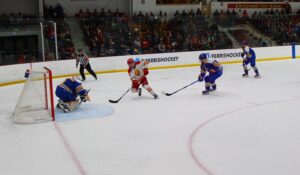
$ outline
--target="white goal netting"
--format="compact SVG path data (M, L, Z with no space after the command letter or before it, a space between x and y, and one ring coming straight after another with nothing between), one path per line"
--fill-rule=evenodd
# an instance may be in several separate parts
M39 123L54 120L53 92L52 85L52 74L49 69L45 68L44 70L40 71L31 71L29 76L24 86L16 106L13 114L12 119L15 123L25 123L23 124Z

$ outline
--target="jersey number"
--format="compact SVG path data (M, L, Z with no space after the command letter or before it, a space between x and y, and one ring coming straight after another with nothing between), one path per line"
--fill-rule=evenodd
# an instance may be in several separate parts
M135 69L135 74L136 76L140 76L140 71L137 69Z

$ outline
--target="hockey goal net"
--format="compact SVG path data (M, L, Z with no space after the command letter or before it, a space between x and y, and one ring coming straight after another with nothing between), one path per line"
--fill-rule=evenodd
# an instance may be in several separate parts
M23 123L25 124L38 123L55 120L54 109L53 95L52 74L51 70L46 67L40 71L31 71L26 81L16 106L13 114L12 119L15 123Z

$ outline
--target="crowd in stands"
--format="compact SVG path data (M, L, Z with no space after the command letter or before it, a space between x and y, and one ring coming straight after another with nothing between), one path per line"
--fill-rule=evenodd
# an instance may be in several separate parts
M57 34L57 42L58 47L59 59L73 59L75 55L75 50L74 45L72 41L71 32L70 26L65 22L65 14L63 9L61 5L57 4L55 7L49 6L44 6L44 17L45 21L54 21L56 22ZM49 22L45 22L46 28L44 33L48 34L46 36L49 48L49 52L47 52L46 59L47 60L54 60L55 58L55 39L54 28L53 23Z
M240 24L244 24L249 23L260 32L269 37L280 45L286 43L296 42L300 43L300 19L299 17L300 13L299 9L296 14L292 14L290 3L286 3L285 8L281 9L273 9L267 10L263 12L255 12L250 15L248 14L247 10L242 10L240 9L236 11L234 9L225 11L227 12L221 11L215 11L213 15L215 22L220 25L226 27L232 27ZM243 32L238 32L231 31L231 34L238 40L244 40L243 36L246 37ZM257 38L258 46L264 46L266 43L261 38Z
M5 28L14 27L24 27L30 25L35 25L40 23L41 21L41 16L37 13L14 13L6 14L4 13L0 15L0 27L7 27ZM63 19L64 17L64 11L61 5L59 4L58 3L55 7L49 6L44 6L44 16L43 16L46 21L50 20Z
M283 12L285 11L273 10L268 10L263 13L253 14L250 19L251 24L264 34L277 42L277 44L281 45L285 43L298 42L299 44L300 40L300 16L298 15L293 15Z
M96 56L113 55L118 55L125 54L131 46L129 45L132 38L131 32L128 26L129 16L124 13L119 12L119 9L114 12L108 10L106 13L103 9L99 12L95 9L92 13L87 9L84 13L81 9L76 15L80 22L85 38L84 40L89 47L92 55Z
M177 11L174 15L170 16L165 12L160 12L159 14L138 12L130 16L117 10L115 12L102 10L99 13L97 10L91 11L87 10L85 11L81 10L75 15L80 21L85 37L85 41L89 47L93 56L98 56L136 54L172 52L187 51L232 48L232 43L225 33L219 30L217 25L213 24L209 26L199 8L196 12L192 10L188 12L184 11L181 12Z
M0 15L0 28L20 27L24 27L26 26L39 24L40 20L39 15L37 14L32 14L16 13L6 14L4 13Z
M135 13L131 16L116 9L115 11L109 10L80 10L75 16L79 20L84 36L84 41L90 50L91 56L110 56L159 53L189 51L220 49L233 48L232 42L224 31L220 30L219 26L226 27L231 27L240 24L250 24L264 35L269 37L279 44L295 42L300 43L300 9L295 14L291 14L291 6L287 2L284 9L268 10L264 12L256 12L249 14L247 10L239 10L215 11L213 14L213 21L208 21L200 9L187 11L177 11L173 14L161 11L157 14L140 12ZM58 47L59 59L73 59L75 55L74 45L72 41L70 26L66 23L64 10L61 5L57 4L56 6L44 6L44 35L47 43L46 60L55 60L55 47L54 28L53 23L48 21L55 21L57 26ZM21 27L32 24L37 25L40 21L39 16L18 13L14 14L0 14L0 26L4 27L17 26ZM247 40L253 46L266 46L266 41L261 38L255 37L246 30L240 29L236 30L228 30L228 33L234 37L237 41ZM22 54L18 62L25 62Z
M59 4L58 4L54 7L50 5L51 6L46 6L45 4L44 9L44 18L48 20L52 20L56 21L57 19L61 19L65 18L65 15L63 7Z

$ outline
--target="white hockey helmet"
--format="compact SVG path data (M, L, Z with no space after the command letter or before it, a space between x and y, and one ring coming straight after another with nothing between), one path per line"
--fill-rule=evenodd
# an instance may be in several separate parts
M246 51L244 52L249 52L250 50L249 46L245 46L244 50Z

